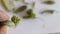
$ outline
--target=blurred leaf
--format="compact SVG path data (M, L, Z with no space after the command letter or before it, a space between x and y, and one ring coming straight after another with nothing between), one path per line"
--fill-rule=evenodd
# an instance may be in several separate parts
M15 26L15 24L11 21L4 21L3 24L8 25L10 27Z
M22 6L18 8L16 8L18 9L14 8L14 12L17 13L18 13L27 9L27 6Z
M54 10L45 10L41 12L41 14L46 13L53 14L54 12Z
M56 2L52 1L51 1L47 0L49 1L45 1L42 3L49 4L54 4Z
M32 18L30 16L23 16L24 19Z
M10 10L10 8L7 2L7 0L1 0L1 2L4 8L8 11Z

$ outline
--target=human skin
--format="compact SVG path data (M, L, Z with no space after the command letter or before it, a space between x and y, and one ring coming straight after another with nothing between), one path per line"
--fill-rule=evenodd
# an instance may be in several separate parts
M0 11L0 34L6 34L8 27L7 25L3 24L4 21L9 20L9 16L1 10Z
M9 20L9 16L7 14L0 10L0 22L4 22L3 21Z
M8 27L9 26L4 25L2 26L0 26L0 34L6 34Z

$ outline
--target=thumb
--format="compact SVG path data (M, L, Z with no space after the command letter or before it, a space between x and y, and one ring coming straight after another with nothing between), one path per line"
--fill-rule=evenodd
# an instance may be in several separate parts
M1 27L0 30L0 34L6 34L8 28L9 27L5 25Z

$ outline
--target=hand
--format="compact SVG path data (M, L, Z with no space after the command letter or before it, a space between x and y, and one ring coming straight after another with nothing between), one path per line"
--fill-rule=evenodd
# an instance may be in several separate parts
M6 34L8 26L4 25L3 22L4 21L9 20L9 16L1 10L0 11L0 34Z
M6 34L7 30L7 27L9 26L3 25L5 26L1 26L0 29L0 34Z

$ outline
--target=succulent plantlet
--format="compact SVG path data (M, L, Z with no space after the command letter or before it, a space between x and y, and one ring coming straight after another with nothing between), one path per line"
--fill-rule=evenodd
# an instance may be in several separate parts
M34 14L32 9L29 9L27 12L27 14L31 16L31 17L35 15L36 14Z
M27 12L28 16L26 16L22 17L26 19L27 18L35 18L35 14L34 14L32 9L31 9L27 10Z
M27 6L22 6L20 7L16 9L16 8L13 9L15 13L18 13L27 9Z
M18 24L20 20L17 16L13 16L11 19L12 23L13 21L16 26Z

